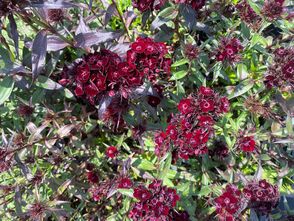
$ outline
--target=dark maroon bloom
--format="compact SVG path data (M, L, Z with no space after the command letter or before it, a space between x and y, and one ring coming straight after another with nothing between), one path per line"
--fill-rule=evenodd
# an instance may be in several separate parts
M184 51L184 55L191 61L198 58L200 50L196 45L188 44L186 46L185 44Z
M29 117L33 114L34 110L34 107L32 106L27 105L23 104L21 104L18 109L18 114L23 117Z
M212 100L208 100L204 99L200 101L200 108L202 112L207 112L214 111L214 101Z
M191 112L192 111L191 106L191 100L189 99L183 99L179 102L178 106L178 110L183 114L187 114Z
M177 134L178 136L176 128L174 125L169 125L166 130L167 135L169 135L169 136L172 140L176 140L177 138Z
M197 118L199 122L198 123L199 126L202 127L207 126L211 126L215 123L213 119L210 115L202 115Z
M144 186L140 186L135 189L134 190L134 197L140 201L143 202L141 201L145 201L151 198L151 194L148 189L147 190Z
M97 173L94 171L90 171L88 172L87 173L87 178L89 182L94 183L98 183L99 179Z
M157 0L159 1L153 0L133 0L132 2L134 7L138 9L139 11L144 12L148 10L152 10L151 11L160 9L164 4L165 4L166 0Z
M44 213L48 210L45 204L41 202L38 202L34 203L30 205L29 206L28 212L27 213L29 216L31 220L42 220L46 214Z
M261 25L262 19L259 15L257 15L253 9L251 7L247 1L248 0L241 0L236 6L237 9L240 17L242 21L243 21L250 27L254 30L258 30Z
M250 136L244 136L246 137L241 137L238 141L238 145L241 150L245 152L253 152L255 149L255 142L254 137Z
M160 78L164 78L170 75L171 59L165 57L168 52L167 47L164 43L160 42L155 42L150 38L144 38L138 37L135 42L131 44L130 49L127 53L127 63L129 67L130 72L139 73L133 76L130 80L130 84L137 84L141 81L142 77L145 77L156 86L156 81Z
M225 61L229 63L233 63L238 62L241 60L240 52L242 51L243 47L238 39L234 38L223 38L220 43L220 45L216 53L216 59L219 61Z
M122 177L119 181L118 188L128 189L131 188L133 184L131 179L127 177Z
M191 7L195 9L195 10L199 10L205 5L206 1L207 0L175 0L175 3L180 4L178 3L183 3L191 5Z
M62 21L62 20L64 17L64 11L61 9L48 9L47 12L47 18L49 22L58 22Z
M173 219L171 220L176 221L190 221L189 215L187 211L178 211L180 212L173 211L172 215L173 217Z
M260 214L265 215L271 212L274 207L278 205L277 204L279 200L279 193L278 188L276 185L274 186L270 184L265 180L259 180L261 181L248 183L243 190L243 194L246 199L249 200L248 206L249 208L253 208Z
M242 203L241 205L242 194L241 192L236 186L232 185L228 185L223 193L223 194L214 200L216 208L216 211L218 215L219 220L223 220L225 221L229 220L233 221L236 219L233 217L237 217L241 214L238 214L240 207L241 209Z
M148 104L153 107L156 107L160 104L161 100L159 97L153 96L149 95L151 96L148 96Z
M292 48L279 48L274 51L274 58L273 63L269 66L265 77L265 81L264 82L267 87L268 88L277 87L283 90L288 88L286 87L290 87L291 92L294 88L294 58L293 60L294 54L294 49Z
M283 5L285 1L283 0L266 0L261 11L262 14L267 20L272 21L277 19L281 17L284 12L284 7Z
M200 93L205 96L213 96L214 92L211 88L202 86L201 85L199 89L199 93Z
M111 146L107 148L106 153L107 157L112 158L116 157L116 156L118 153L118 151L116 147L115 146Z
M112 182L109 180L107 180L94 185L88 190L92 197L92 198L94 201L98 201L104 199L107 195L109 191L112 186Z
M215 142L213 146L213 147L214 148L209 150L209 154L211 157L215 157L221 160L222 160L228 156L229 154L229 150L226 144L223 142L217 141L219 142Z
M191 157L205 154L208 152L207 143L210 137L212 137L214 131L213 126L217 118L229 110L229 104L227 98L220 96L211 89L206 87L200 87L197 94L192 94L186 98L182 99L178 105L179 113L171 117L165 132L157 133L155 136L155 144L156 142L155 152L157 156L162 157L173 147L173 159L181 158L187 160Z
M147 188L144 186L138 186L136 189L135 187L133 196L140 201L133 205L129 215L130 218L135 221L146 220L161 220L172 221L170 215L177 202L181 198L177 194L175 190L162 185L162 181L158 180L154 180Z

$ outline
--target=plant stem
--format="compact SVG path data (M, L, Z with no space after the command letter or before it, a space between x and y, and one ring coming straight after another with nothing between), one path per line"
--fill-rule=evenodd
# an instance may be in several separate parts
M123 24L129 40L131 41L130 31L129 30L127 26L123 16L119 9L117 4L116 1L117 0L112 0L112 2L115 6L121 20Z

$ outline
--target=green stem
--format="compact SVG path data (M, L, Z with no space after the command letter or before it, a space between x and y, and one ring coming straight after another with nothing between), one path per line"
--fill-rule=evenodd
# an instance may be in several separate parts
M112 0L112 2L115 6L120 18L122 22L126 32L129 40L131 41L130 31L129 30L127 26L123 16L119 9L117 4L115 0Z

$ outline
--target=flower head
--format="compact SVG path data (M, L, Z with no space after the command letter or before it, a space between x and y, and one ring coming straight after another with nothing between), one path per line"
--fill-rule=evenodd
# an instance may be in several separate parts
M107 157L112 158L116 157L116 156L118 153L118 151L116 147L115 146L111 146L107 148L106 153Z

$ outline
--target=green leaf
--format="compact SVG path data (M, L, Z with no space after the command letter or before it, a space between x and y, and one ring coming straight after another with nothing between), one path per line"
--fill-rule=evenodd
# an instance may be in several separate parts
M166 176L167 176L170 169L171 164L172 160L172 156L171 153L167 153L167 156L165 160L161 162L160 171L159 178L163 180L164 180Z
M174 7L170 7L166 8L159 13L154 20L151 25L151 30L154 30L158 28L162 25L165 24L173 19L177 17L178 13L178 9L177 11Z
M183 70L173 73L173 77L172 75L171 80L178 80L183 78L188 74L188 70Z
M237 75L239 79L239 80L243 80L247 78L248 76L247 66L244 64L241 63L237 65Z
M228 97L228 99L231 99L239 96L246 93L247 92L254 86L254 81L251 79L247 79L245 80L238 85L234 87L230 88L232 89L232 91Z
M155 170L156 168L153 164L153 163L145 159L133 159L134 161L133 160L132 166L137 167L139 169L148 170L146 171Z
M200 197L204 196L208 196L212 191L213 190L211 186L202 186L201 189L198 194Z
M117 189L117 191L123 195L133 198L134 198L133 195L134 192L133 189Z
M14 82L12 77L8 76L4 78L0 83L0 105L2 105L10 96L14 87Z
M58 90L64 87L61 86L61 85L56 82L45 76L40 75L40 77L39 75L36 81L36 85L39 87L49 90Z
M189 60L185 58L180 60L179 60L175 62L171 65L172 68L184 65L185 64L189 63Z

